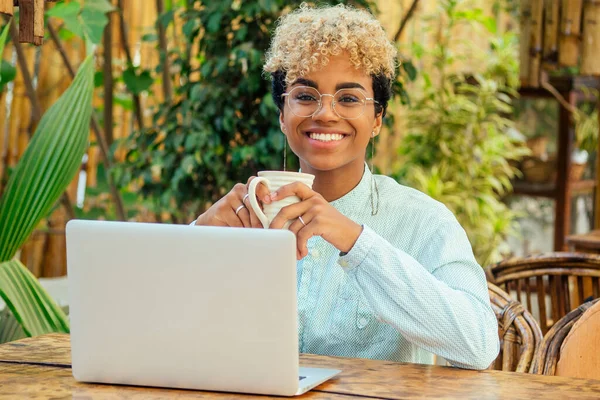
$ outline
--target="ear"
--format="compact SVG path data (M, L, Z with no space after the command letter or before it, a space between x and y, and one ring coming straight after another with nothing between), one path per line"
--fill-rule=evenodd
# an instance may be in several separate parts
M285 123L283 113L284 112L280 111L279 116L280 130L285 134L286 129L285 127Z
M378 136L380 132L382 127L383 113L381 113L377 116L376 116L373 122L372 131L374 133L373 137Z

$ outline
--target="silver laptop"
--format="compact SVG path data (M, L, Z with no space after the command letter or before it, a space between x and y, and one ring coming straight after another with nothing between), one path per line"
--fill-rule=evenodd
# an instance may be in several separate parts
M341 371L299 367L296 286L295 236L290 231L118 222L72 220L67 225L67 258L70 304L72 367L74 377L77 381L290 396L302 394Z

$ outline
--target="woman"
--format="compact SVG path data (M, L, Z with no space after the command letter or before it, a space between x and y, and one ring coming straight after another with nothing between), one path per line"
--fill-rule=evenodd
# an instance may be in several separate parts
M496 319L490 306L484 273L475 260L465 232L445 206L417 191L400 185L388 177L371 174L365 163L365 154L369 141L380 132L394 78L396 51L377 20L367 12L344 6L314 8L303 6L279 20L264 69L273 77L273 97L280 110L280 126L292 150L300 158L301 171L315 175L313 190L301 184L290 184L273 193L263 192L257 196L264 203L294 195L302 201L284 208L270 226L280 229L287 220L295 220L289 228L297 235L299 339L300 352L431 364L434 353L463 368L485 369L494 361L499 349ZM246 204L247 185L239 184L197 219L196 224L243 227L261 227L257 217Z

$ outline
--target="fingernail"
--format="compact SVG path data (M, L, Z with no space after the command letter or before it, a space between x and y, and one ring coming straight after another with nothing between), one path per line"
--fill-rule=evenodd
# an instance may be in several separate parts
M276 199L277 197L277 192L274 192L270 194L270 198L272 201Z
M271 202L271 198L270 195L266 195L263 199L263 203L267 203L267 204Z

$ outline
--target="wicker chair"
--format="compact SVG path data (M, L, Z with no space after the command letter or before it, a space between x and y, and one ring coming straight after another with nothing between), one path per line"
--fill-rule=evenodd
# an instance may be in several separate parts
M596 299L585 303L568 313L565 317L561 318L548 332L545 336L535 357L531 369L531 373L545 375L555 375L556 367L559 359L562 344L574 325L586 311L600 299ZM597 351L597 349L590 349L590 351Z
M537 323L533 317L519 302L512 300L508 294L493 284L488 282L488 290L492 307L498 320L501 348L499 356L489 369L494 369L515 372L528 372L537 349L542 341L542 333Z
M571 253L557 252L534 256L510 259L488 267L486 271L489 280L509 293L537 317L543 334L557 321L573 309L584 303L587 297L600 298L600 255L596 255L584 253ZM546 304L549 297L550 303Z

